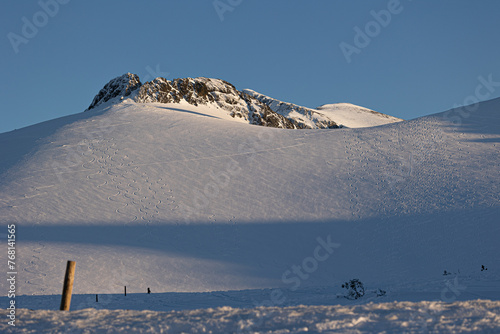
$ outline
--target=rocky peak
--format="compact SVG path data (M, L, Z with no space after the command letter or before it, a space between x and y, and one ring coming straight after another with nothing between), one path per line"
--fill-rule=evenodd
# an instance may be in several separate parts
M243 118L251 124L282 128L294 128L293 124L286 118L272 111L268 106L254 98L244 93L239 91L231 84L223 80L200 77L196 78L188 78L169 80L162 78L157 78L142 85L139 91L135 97L135 102L146 103L156 102L163 103L179 103L183 101L196 106L201 105L211 105L223 110L233 117Z
M113 79L106 84L99 92L94 98L87 110L93 109L93 108L116 97L123 97L128 96L135 90L141 87L141 83L138 76L134 74L130 73L126 73L119 77Z
M164 78L157 78L142 85L136 98L136 102L147 103L151 102L170 103L178 103L182 100L194 105L205 104L216 101L220 94L224 94L228 96L234 96L239 94L234 86L227 82L219 79L212 79L200 77L195 79L191 78L168 80Z
M240 91L227 81L202 77L194 78L182 78L170 80L159 77L151 81L141 84L138 75L127 73L110 81L96 96L88 109L89 110L116 97L122 98L130 95L136 103L179 103L183 101L196 106L201 105L207 105L217 108L235 118L240 118L252 124L271 127L292 129L303 128L334 128L338 127L336 123L311 109L288 104L284 107L276 108L276 101L250 90Z

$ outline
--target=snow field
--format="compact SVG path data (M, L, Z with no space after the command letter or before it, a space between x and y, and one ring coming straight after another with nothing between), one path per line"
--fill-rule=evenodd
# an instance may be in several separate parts
M116 105L103 105L94 111L62 118L0 135L0 222L16 225L19 274L17 290L21 308L50 309L60 293L66 260L77 261L75 289L74 307L77 313L59 314L48 311L20 311L19 319L27 330L37 322L51 328L68 324L68 318L84 315L104 326L97 318L113 312L93 313L92 296L109 296L106 308L135 308L112 296L127 286L131 294L144 293L149 286L155 294L172 293L194 293L191 300L177 302L159 300L152 307L158 312L179 311L179 326L191 326L192 308L231 307L217 311L221 318L209 320L210 310L198 311L207 322L201 328L216 330L241 326L233 319L238 315L254 324L261 313L255 306L270 301L275 306L343 304L341 283L357 277L371 290L380 288L388 291L384 301L416 301L408 307L429 309L429 300L451 302L450 319L433 324L440 331L464 330L476 327L487 332L497 323L498 306L487 299L499 300L498 273L500 197L499 120L500 99L479 103L477 110L457 125L441 114L371 128L319 130L287 130L254 126L219 117L215 108L174 105L138 104L129 100ZM329 312L311 306L311 319L304 322L268 321L262 331L279 332L278 327L291 332L314 331L348 330L342 319L320 328ZM405 303L394 306L400 314L390 321L380 316L376 322L358 320L371 318L361 304L353 332L368 324L413 329L417 321L406 319ZM318 249L318 237L339 245L329 257ZM306 310L277 309L278 314L307 314ZM288 300L278 305L283 297L271 291L282 291ZM123 316L139 319L132 311L124 311ZM360 303L383 301L366 297ZM76 332L90 325L82 320ZM127 332L125 321L115 327ZM147 324L133 320L138 329ZM488 266L488 273L480 271L481 265ZM453 273L450 277L442 275L444 270ZM151 322L151 326L174 326L156 323ZM6 241L0 248L6 254ZM329 294L316 293L326 288ZM141 301L141 309L150 307ZM232 320L226 323L226 311Z

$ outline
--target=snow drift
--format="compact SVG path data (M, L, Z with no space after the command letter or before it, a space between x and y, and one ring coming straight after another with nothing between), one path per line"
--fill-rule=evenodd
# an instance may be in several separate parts
M356 306L317 306L307 307L236 309L228 307L189 311L166 312L144 311L121 311L87 309L71 312L21 310L18 333L36 333L47 331L62 333L196 333L265 333L269 334L288 333L292 334L305 333L444 333L496 333L500 319L500 302L482 301L470 301L450 303L423 302L415 303L406 302L394 303L372 304ZM0 329L7 330L4 324L0 324Z

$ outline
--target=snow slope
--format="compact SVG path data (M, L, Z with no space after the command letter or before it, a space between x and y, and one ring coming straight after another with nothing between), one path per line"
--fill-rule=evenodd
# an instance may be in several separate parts
M269 106L272 110L281 115L294 119L298 124L302 124L304 128L316 128L315 124L331 121L344 127L354 128L371 127L403 121L402 119L384 114L362 107L348 103L326 104L314 109L299 106L291 103L280 101L249 89L242 90L249 95L254 97Z
M370 128L352 129L292 130L253 126L216 116L214 107L188 104L137 103L127 98L118 104L103 104L87 112L0 134L0 218L3 225L17 223L18 295L60 295L66 259L76 260L77 270L74 293L87 295L121 293L125 284L130 293L144 293L149 286L153 292L200 292L238 290L272 288L304 294L293 303L307 302L310 289L329 288L333 296L343 293L341 283L357 277L370 289L386 289L386 300L455 300L461 297L499 300L498 265L500 228L499 185L500 99L483 102L470 115L454 110L417 119ZM21 307L30 308L34 297L26 296ZM269 293L267 298L275 307L281 299ZM6 254L6 234L2 234L2 254ZM431 281L434 291L421 295ZM6 291L8 282L2 280L0 287ZM445 269L453 276L442 276ZM484 264L489 271L479 271ZM226 305L232 300L223 296Z
M387 124L403 121L402 119L381 113L362 107L347 103L337 103L335 104L329 104L323 105L317 108L318 111L332 119L334 119L337 123L350 128L357 128L377 126Z

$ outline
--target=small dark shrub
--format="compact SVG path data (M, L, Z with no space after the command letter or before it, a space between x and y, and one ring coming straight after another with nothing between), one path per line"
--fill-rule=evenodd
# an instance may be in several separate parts
M353 299L357 299L361 297L365 294L365 291L363 283L358 280L360 279L353 279L348 282L343 283L341 288L345 288L347 290L347 294L345 298L353 300Z

